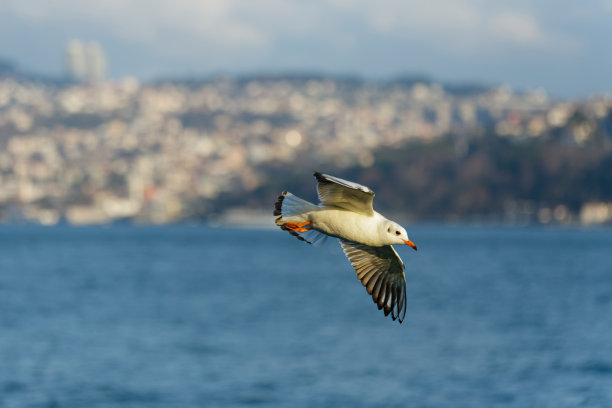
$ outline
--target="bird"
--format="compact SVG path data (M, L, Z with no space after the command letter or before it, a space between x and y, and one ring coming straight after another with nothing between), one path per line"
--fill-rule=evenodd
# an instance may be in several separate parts
M388 219L373 209L374 192L368 187L330 175L314 172L319 200L318 205L302 199L285 190L277 198L273 213L276 225L301 240L314 245L322 244L329 236L338 238L344 253L352 265L359 279L379 309L383 309L385 316L391 315L393 321L398 320L401 324L406 314L406 286L404 270L404 264L392 245L398 244L411 246L416 252L417 247L409 238L405 229L397 223Z

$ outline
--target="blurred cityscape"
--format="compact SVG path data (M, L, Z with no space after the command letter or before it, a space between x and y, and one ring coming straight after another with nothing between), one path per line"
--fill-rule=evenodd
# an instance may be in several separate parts
M612 96L602 95L579 101L555 100L541 90L517 92L505 86L446 85L423 78L401 78L385 81L305 75L233 77L220 76L207 79L142 83L135 79L104 80L105 58L95 44L70 43L65 60L72 81L48 81L22 75L8 64L0 65L0 222L93 224L117 222L156 223L211 220L248 223L261 219L260 212L269 213L277 192L304 184L308 199L314 199L313 169L352 178L392 196L394 187L403 200L376 202L411 219L453 219L493 214L497 219L557 222L605 223L612 220L612 184L606 184L612 177ZM562 171L566 162L573 166L575 153L584 158L586 173L594 161L602 165L594 193L573 201L562 194L539 198L523 193L485 191L465 199L485 200L496 193L505 200L490 208L481 205L476 213L458 211L441 192L438 199L449 207L420 203L416 184L404 191L401 187L408 176L399 176L392 157L400 152L412 152L421 169L411 169L413 183L430 183L419 188L428 194L442 187L427 178L427 168L437 156L428 156L433 148L451 145L458 172L475 171L475 182L487 172L487 166L465 165L478 159L479 146L493 139L499 141L498 149L509 151L519 146L555 146L567 153L551 172ZM549 160L557 160L544 151Z

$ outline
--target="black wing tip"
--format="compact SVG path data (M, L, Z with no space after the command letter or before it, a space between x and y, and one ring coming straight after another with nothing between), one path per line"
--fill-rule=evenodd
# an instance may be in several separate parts
M317 171L316 170L313 174L313 175L319 183L320 182L329 182L329 179L323 174Z
M400 298L397 305L399 310L398 311L398 315L397 315L400 325L403 321L405 317L407 305L406 295L405 288L400 292Z
M277 197L277 201L275 203L275 208L273 214L275 216L282 216L282 204L284 200L284 199L288 192L284 191Z
M372 300L376 305L379 310L383 310L384 316L389 316L390 314L393 321L398 320L399 325L403 322L406 311L406 298L404 290L400 289L396 289L400 293L391 294L392 289L386 281L379 286L380 281L385 277L380 277L376 283L371 287L371 291L366 287L367 292L371 295ZM380 293L384 288L381 286L385 286L384 293ZM391 305L387 304L390 299L391 301Z

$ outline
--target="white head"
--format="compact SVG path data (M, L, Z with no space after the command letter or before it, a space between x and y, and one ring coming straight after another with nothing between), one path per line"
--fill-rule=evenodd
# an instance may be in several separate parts
M389 241L389 244L405 244L411 246L414 250L418 250L416 246L409 238L405 229L401 226L394 222L390 221L384 226L386 227L385 236Z

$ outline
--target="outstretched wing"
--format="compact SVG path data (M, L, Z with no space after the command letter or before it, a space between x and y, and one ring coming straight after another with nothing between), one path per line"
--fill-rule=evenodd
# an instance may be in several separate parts
M362 244L340 239L342 248L355 270L359 279L377 305L379 310L384 308L385 317L391 313L393 321L397 319L402 323L406 310L406 290L404 270L404 264L392 246L373 247Z
M372 203L374 196L374 192L367 187L359 184L317 172L314 175L318 183L317 187L319 199L322 205L335 206L351 211L370 216L374 214Z

